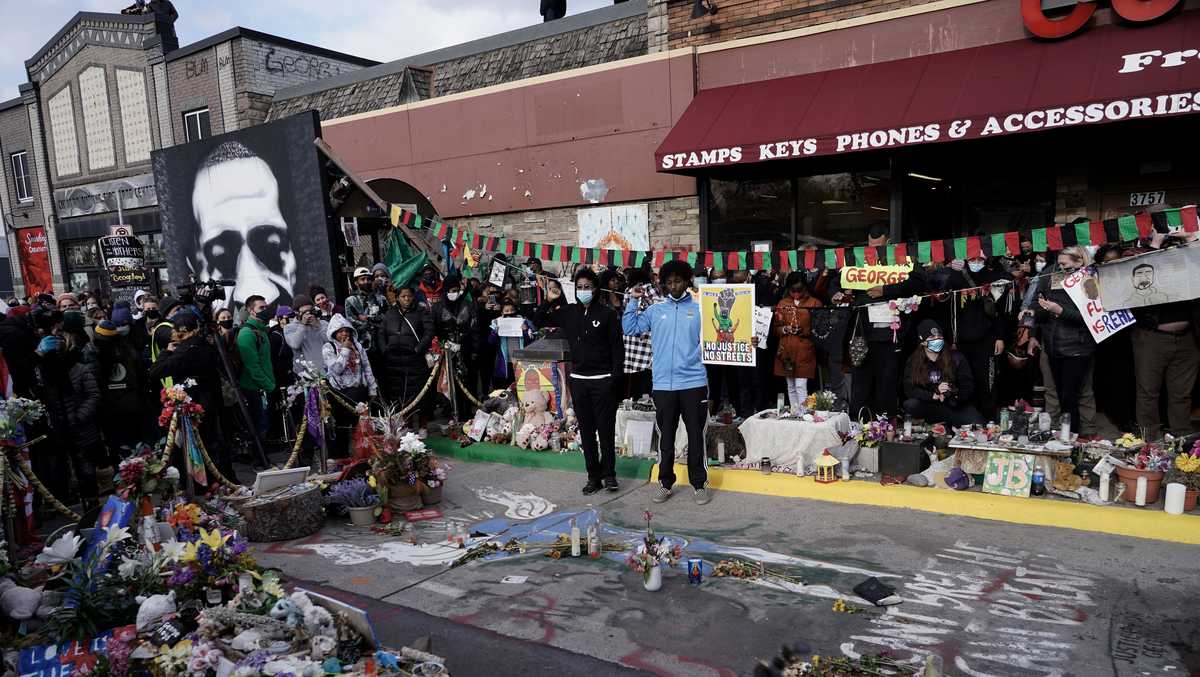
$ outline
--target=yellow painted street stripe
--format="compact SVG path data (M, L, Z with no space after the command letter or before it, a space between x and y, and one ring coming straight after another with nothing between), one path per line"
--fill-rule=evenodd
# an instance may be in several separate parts
M850 504L900 508L1020 524L1066 528L1084 531L1200 545L1200 517L1193 515L1170 515L1160 509L1095 506L1080 502L1003 496L973 491L957 491L901 485L883 486L877 482L857 480L832 484L817 484L812 478L778 473L766 475L756 471L709 468L709 487L714 490ZM688 484L686 466L676 464L677 487ZM650 482L658 482L658 464L652 468Z

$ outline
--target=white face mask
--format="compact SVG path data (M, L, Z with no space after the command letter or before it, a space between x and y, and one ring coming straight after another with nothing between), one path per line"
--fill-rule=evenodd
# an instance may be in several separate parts
M972 260L967 263L969 270L973 273L977 273L981 272L984 268L986 262L982 261Z
M450 302L456 301L460 298L461 294L460 292L449 292L445 295Z
M1035 261L1035 271L1039 273L1043 271L1046 265L1045 261Z

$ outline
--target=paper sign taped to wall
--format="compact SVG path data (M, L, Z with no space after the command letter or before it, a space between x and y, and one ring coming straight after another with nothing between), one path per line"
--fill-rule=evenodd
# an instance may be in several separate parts
M849 266L841 269L841 285L843 289L852 290L867 290L872 288L890 284L895 284L907 280L912 270L912 265L899 266L895 265L877 265L875 266Z

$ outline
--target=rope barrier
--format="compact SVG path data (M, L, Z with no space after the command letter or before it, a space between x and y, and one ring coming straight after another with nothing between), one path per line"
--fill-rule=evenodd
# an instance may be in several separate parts
M455 372L455 379L462 392L472 404L478 407L482 407L483 403L472 394L470 390L462 381L460 376Z
M212 472L219 482L229 488L236 489L243 485L236 484L227 479L223 475L218 469L208 453L200 435L194 424L192 426L192 433L205 463L206 467Z
M26 476L27 480L32 483L37 490L50 505L63 515L74 521L80 520L83 517L73 511L56 498L34 473L29 463L21 459L17 459L22 471ZM9 472L10 477L14 482L18 480L14 471L10 467Z
M293 468L298 461L301 449L303 444L305 432L307 428L307 413L303 417L296 434L296 440L291 454L283 469L287 470Z

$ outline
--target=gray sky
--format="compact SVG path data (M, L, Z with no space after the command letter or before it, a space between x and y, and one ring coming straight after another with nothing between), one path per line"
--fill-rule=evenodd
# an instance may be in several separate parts
M181 16L176 26L182 46L237 25L379 61L387 61L538 23L539 0L386 0L382 2L354 0L172 0ZM132 3L119 0L0 0L0 101L17 96L19 84L26 81L24 61L35 54L77 11L117 12ZM612 4L611 0L568 0L568 15Z

